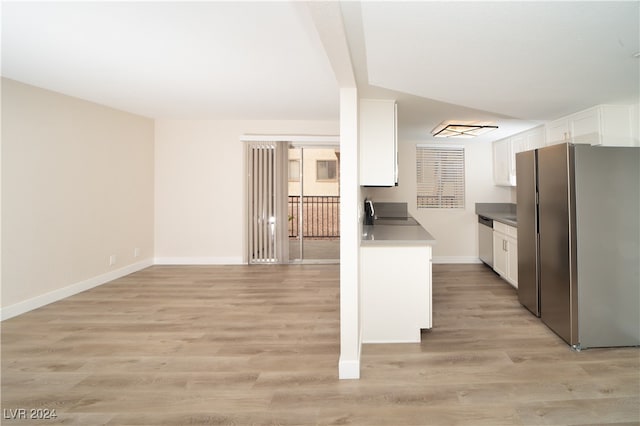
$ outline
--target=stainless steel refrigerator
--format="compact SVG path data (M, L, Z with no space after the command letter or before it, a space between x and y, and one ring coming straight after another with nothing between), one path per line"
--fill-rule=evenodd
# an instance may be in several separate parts
M640 147L603 147L584 145L561 144L516 154L518 246L518 291L520 303L536 315L559 336L576 349L595 347L630 346L640 345Z

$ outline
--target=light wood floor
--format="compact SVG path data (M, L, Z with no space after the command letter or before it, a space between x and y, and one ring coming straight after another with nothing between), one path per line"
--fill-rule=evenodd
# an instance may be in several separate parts
M637 348L593 349L576 353L518 304L515 291L482 265L434 265L434 329L423 333L423 344L364 345L362 357L362 378L358 381L339 381L336 376L339 351L339 265L292 266L184 267L156 266L2 323L2 409L37 408L57 409L57 421L3 421L2 425L21 424L131 425L270 424L447 425L640 424L640 353Z
M333 260L337 263L340 258L340 242L339 238L333 239L322 239L314 240L309 238L304 240L304 251L303 256L305 260ZM289 256L290 260L300 259L300 244L299 240L295 240L289 239Z

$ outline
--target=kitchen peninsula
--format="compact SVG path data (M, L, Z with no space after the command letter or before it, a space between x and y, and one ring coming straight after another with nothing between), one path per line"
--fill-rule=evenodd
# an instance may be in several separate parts
M420 342L420 330L432 328L432 305L431 272L432 246L435 242L434 237L413 218L407 215L404 217L380 218L374 221L374 225L364 225L361 243L362 314L362 343L385 343Z

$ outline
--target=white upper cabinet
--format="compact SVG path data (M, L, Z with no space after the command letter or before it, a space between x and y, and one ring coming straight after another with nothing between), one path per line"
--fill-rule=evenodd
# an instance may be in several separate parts
M568 140L569 136L569 128L568 119L564 118L555 120L546 124L547 144L551 145L564 142Z
M516 182L516 155L517 153L536 149L545 146L545 137L544 126L539 126L537 127L511 137L510 172L510 178L513 182L514 186Z
M609 146L639 146L638 137L634 135L633 127L634 117L634 107L623 105L599 105L547 123L547 140L550 145L559 143L570 142L576 144L583 144Z
M512 150L512 158L515 158L516 153L528 150L528 140L527 136L523 133L515 135L510 138Z
M593 108L574 114L568 119L569 131L574 143L591 144L590 137L594 143L599 137L599 112L597 108Z
M543 147L545 144L545 137L544 126L538 126L538 127L519 133L508 138L498 140L493 142L493 161L494 183L499 186L516 186L516 164L515 157L517 153Z
M361 99L359 105L360 109L359 113L360 121L359 125L360 151L360 186L393 186L397 184L397 108L394 100L381 100Z
M544 126L541 125L535 128L525 132L527 141L527 149L525 150L530 150L540 148L546 146L545 139L545 135Z
M504 186L511 186L515 185L515 180L512 181L510 159L512 150L509 138L498 140L493 142L493 173L495 185Z

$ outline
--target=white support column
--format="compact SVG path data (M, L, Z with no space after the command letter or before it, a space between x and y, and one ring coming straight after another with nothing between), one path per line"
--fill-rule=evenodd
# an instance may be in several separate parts
M341 351L339 363L339 379L358 379L360 374L361 323L360 316L359 249L361 234L361 224L358 206L360 198L358 152L358 97L356 88L341 88L340 93L340 132L341 136L340 145L341 156L340 167L341 185L340 218L341 230L340 249L341 253L340 276L340 321Z
M322 47L326 53L340 88L340 253L340 317L341 351L339 363L339 379L358 379L360 375L360 358L361 334L359 267L359 248L362 229L360 207L362 199L359 183L358 114L358 91L342 17L340 2L324 1L295 3L301 19L310 30L310 37Z

